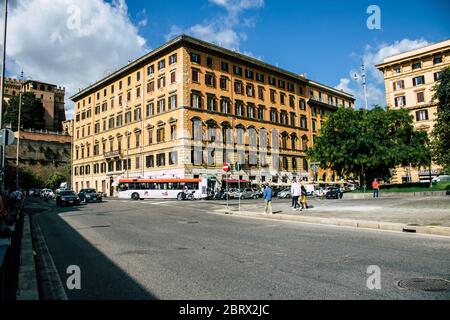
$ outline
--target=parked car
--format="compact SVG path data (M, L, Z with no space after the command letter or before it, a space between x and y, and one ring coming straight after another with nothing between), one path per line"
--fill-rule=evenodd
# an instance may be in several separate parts
M40 198L44 199L46 197L50 199L56 198L55 197L55 196L54 192L50 189L46 188L48 189L42 189L40 193Z
M85 203L92 202L102 202L103 193L97 193L95 189L89 188L86 189L81 189L79 193L78 194L79 199L80 197L80 201L84 201Z
M59 208L59 206L70 205L79 205L80 203L80 199L78 195L73 191L64 190L59 192L56 197L56 204Z
M273 188L272 189L272 195L273 197L277 197L279 194L281 192L286 189L283 188L275 187Z
M326 192L326 199L339 199L340 197L341 192L339 187L336 187L332 186L334 187L329 187Z
M290 188L287 188L278 193L278 198L286 198L288 199L292 197Z
M255 190L250 188L245 188L247 189L243 189L239 192L238 197L240 196L241 199L255 199L259 198L259 192Z
M432 182L436 183L437 182L446 181L450 181L450 175L442 175L440 176L434 177L432 180Z

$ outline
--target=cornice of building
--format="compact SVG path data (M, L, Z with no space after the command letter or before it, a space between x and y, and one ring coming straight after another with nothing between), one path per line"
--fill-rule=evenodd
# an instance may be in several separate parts
M413 61L422 58L435 55L439 53L444 53L450 51L450 39L440 42L409 51L387 57L386 57L382 63L375 65L375 67L382 71L386 67L395 65L399 65L405 62Z
M104 78L79 91L79 92L70 97L71 101L76 101L101 88L111 82L124 76L132 70L140 67L149 61L171 50L181 47L197 48L203 50L207 50L221 54L233 59L245 62L255 66L283 76L291 79L295 81L299 81L307 85L323 89L350 100L354 101L354 96L341 90L339 90L311 80L301 75L288 71L235 51L230 50L186 35L180 35L167 43L137 59L133 61Z

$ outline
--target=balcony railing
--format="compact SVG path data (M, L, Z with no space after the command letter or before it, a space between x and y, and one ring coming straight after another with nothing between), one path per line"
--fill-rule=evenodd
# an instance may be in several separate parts
M326 106L334 108L343 107L343 105L342 104L336 105L336 104L331 102L327 99L319 97L314 96L310 96L309 102L307 103L319 103Z
M122 153L121 150L113 150L115 151L111 151L104 153L104 155L105 159L116 158L120 158L122 157Z

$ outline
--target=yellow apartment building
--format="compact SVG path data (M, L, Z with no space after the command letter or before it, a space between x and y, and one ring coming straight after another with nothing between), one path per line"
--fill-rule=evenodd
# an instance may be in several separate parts
M120 178L208 178L212 188L220 187L223 181L233 179L258 184L266 181L276 184L283 184L295 177L302 180L333 181L338 178L332 172L320 170L315 174L306 158L306 151L313 143L327 114L341 107L354 108L354 96L252 58L188 36L183 34L70 97L74 101L73 146L73 190L78 191L82 188L90 187L114 196L114 187ZM234 170L227 177L222 169L224 163L235 164L237 161L243 165L243 170L238 173Z
M426 131L430 134L432 131L436 120L437 102L433 99L434 93L434 87L439 79L440 72L445 68L450 66L450 40L446 40L435 44L386 58L377 68L383 73L385 82L387 107L396 109L401 108L405 108L409 110L413 118L415 128ZM397 183L425 181L429 181L430 172L429 168L417 168L409 167L403 168L399 167L394 169L392 182ZM432 177L438 175L442 169L433 163L431 170Z

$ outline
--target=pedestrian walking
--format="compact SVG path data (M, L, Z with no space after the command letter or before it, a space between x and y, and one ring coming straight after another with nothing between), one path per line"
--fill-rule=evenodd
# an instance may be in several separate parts
M263 198L265 202L265 214L273 214L272 207L272 189L266 181L265 187L266 186L263 193Z
M373 198L379 198L379 185L377 179L375 178L372 183L373 194Z
M307 203L307 196L306 198L307 193L306 189L303 184L302 186L301 184L301 202L300 200L302 207L302 209L306 209L308 208Z
M294 178L291 188L291 192L293 203L293 210L298 210L300 207L300 210L302 210L301 206L299 202L299 198L301 195L301 187L299 183Z

